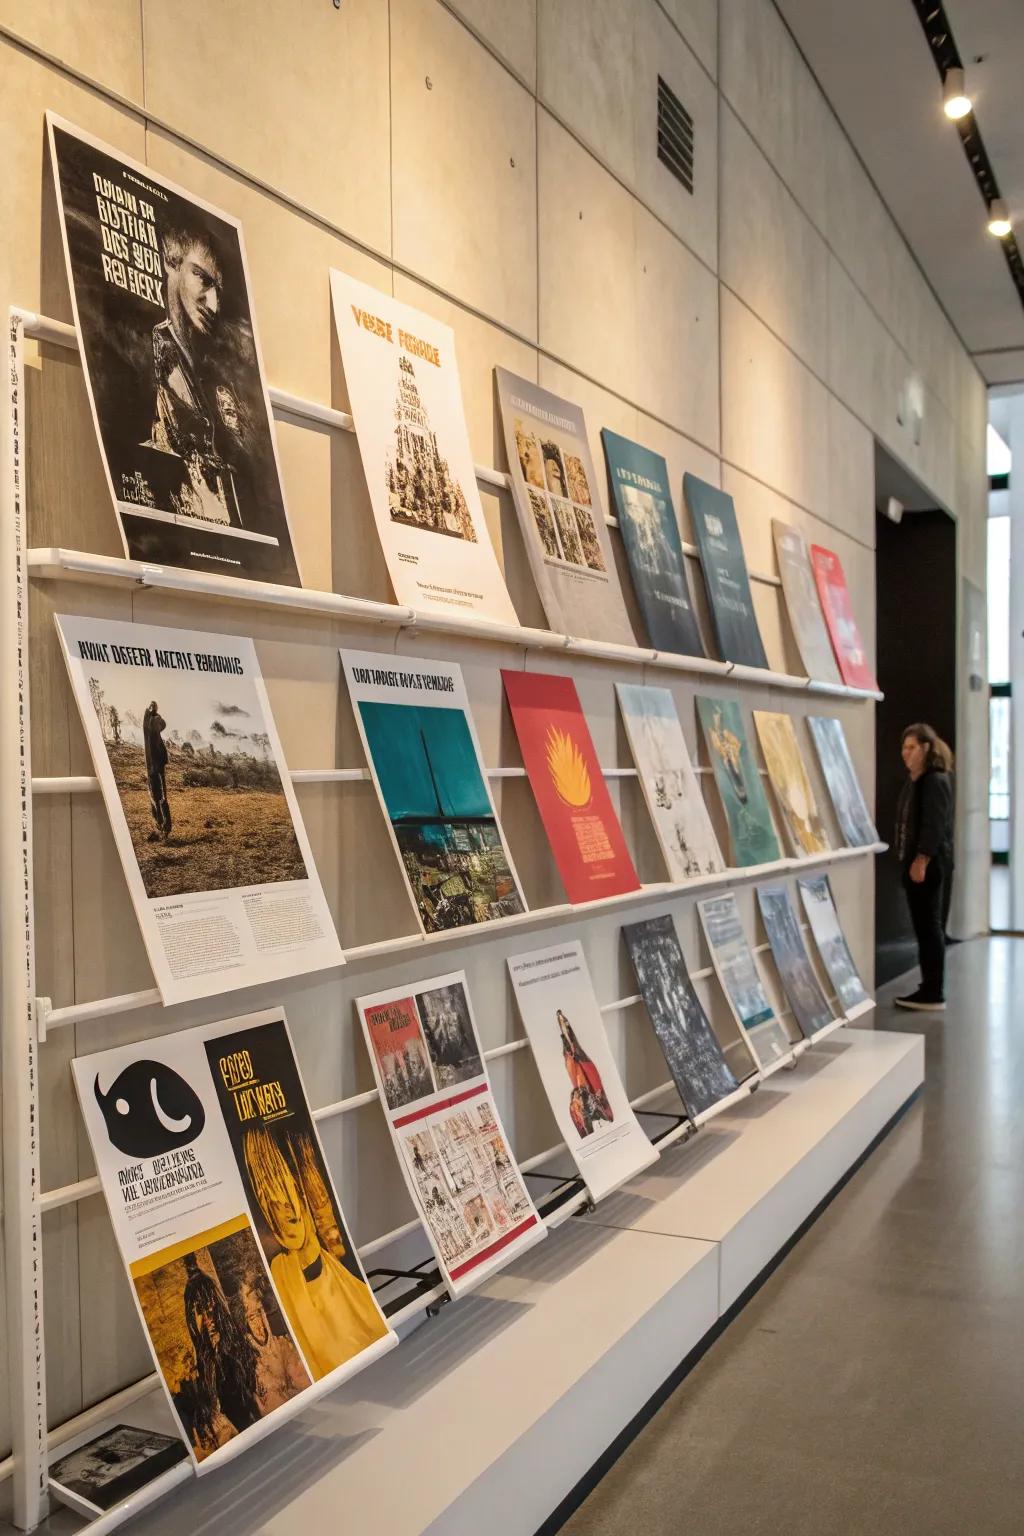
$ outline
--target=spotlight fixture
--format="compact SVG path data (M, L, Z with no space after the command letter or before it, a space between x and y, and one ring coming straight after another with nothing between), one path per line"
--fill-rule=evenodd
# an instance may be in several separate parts
M1001 198L993 198L989 204L988 230L992 235L1002 239L1010 235L1012 231L1012 226L1006 201Z
M951 120L958 120L966 116L972 109L972 101L965 91L964 71L961 67L953 66L946 70L943 80L943 104L945 113Z

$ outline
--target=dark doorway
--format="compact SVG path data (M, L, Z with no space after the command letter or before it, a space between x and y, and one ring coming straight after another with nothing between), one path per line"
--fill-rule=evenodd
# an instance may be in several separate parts
M916 721L929 722L956 752L956 524L946 513L935 510L906 513L899 524L880 514L877 519L876 592L878 682L886 698L876 706L876 816L881 838L891 841L897 801L904 775L899 753L902 730ZM875 922L876 986L901 975L916 965L916 950L898 868L891 854L877 860Z

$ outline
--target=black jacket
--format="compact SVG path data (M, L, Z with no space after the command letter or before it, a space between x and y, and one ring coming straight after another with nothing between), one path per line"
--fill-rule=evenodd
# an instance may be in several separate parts
M902 866L905 870L919 854L939 860L950 866L953 862L954 810L954 783L952 774L939 769L930 769L917 780L907 780L899 797L894 847Z

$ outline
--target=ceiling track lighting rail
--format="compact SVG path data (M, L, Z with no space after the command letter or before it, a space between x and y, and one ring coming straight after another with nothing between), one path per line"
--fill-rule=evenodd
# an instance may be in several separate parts
M987 212L986 222L990 232L1000 240L1009 272L1024 306L1024 260L1011 226L1007 208L973 111L959 112L950 109L961 100L968 100L964 84L964 66L942 0L912 0L941 80L946 111L953 119Z

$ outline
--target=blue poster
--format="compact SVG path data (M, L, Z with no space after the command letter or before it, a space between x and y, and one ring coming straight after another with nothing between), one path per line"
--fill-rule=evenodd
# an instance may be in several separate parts
M602 437L614 502L634 586L652 648L700 657L706 654L694 610L685 567L685 561L664 457L604 427Z
M765 668L769 666L758 626L732 497L690 473L684 474L684 493L699 550L716 640L721 658L736 663Z

